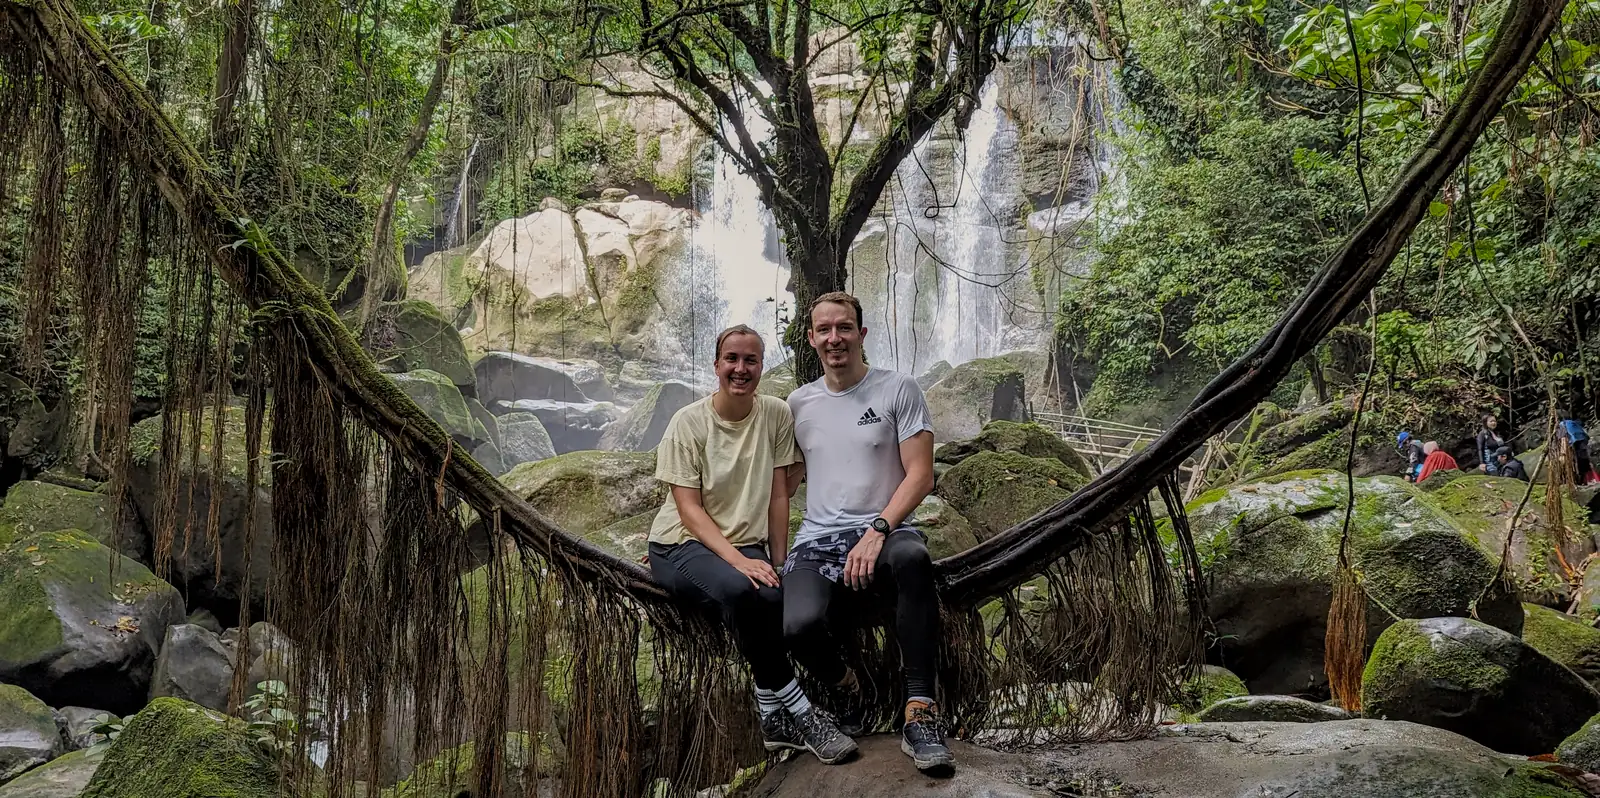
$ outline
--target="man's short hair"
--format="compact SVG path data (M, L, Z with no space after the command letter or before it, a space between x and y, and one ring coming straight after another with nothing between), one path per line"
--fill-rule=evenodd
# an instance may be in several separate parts
M726 328L717 335L715 347L715 359L720 359L725 340L733 334L747 334L755 336L758 340L759 350L764 360L764 340L756 330L745 324L739 324Z
M824 294L813 300L807 312L807 328L810 329L812 313L820 305L826 303L834 303L848 306L853 308L856 315L858 327L863 326L864 318L861 304L857 298L845 291L832 291Z

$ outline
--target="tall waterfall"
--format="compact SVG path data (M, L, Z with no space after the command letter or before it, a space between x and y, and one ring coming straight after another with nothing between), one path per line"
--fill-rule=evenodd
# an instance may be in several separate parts
M1018 193L1016 131L999 106L1000 78L995 75L987 82L963 136L955 141L930 135L916 145L911 156L900 166L888 192L890 210L880 224L863 231L854 254L855 290L869 307L867 356L872 363L917 374L941 360L954 364L1003 353L1029 342L1010 311L1012 293L1027 282L1024 246L1014 210Z
M688 372L680 378L706 386L716 383L712 366L717 332L731 325L746 324L760 332L765 342L768 369L788 359L788 352L781 345L780 310L793 307L793 295L785 290L789 272L776 225L754 180L739 171L734 160L719 148L713 147L710 168L693 182L694 202L698 215L689 237L685 284L662 287L686 299L684 313L679 314ZM763 117L753 112L746 115L751 135L759 141L771 134Z

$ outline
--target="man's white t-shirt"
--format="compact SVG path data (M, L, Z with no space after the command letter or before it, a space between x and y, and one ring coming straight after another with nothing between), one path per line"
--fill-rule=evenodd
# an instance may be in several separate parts
M933 429L923 393L911 375L871 367L865 377L852 387L838 394L828 390L822 378L798 388L787 398L795 422L795 442L806 464L807 494L803 521L793 543L798 544L829 534L866 528L886 507L905 476L898 445L921 431Z

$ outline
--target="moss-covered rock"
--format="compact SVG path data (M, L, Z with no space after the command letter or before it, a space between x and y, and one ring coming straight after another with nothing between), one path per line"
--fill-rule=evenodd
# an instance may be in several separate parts
M1257 692L1320 697L1326 694L1323 653L1327 617L1348 496L1345 474L1322 471L1293 473L1207 492L1189 504L1187 513L1208 583L1208 608L1218 636L1213 655L1241 675ZM1355 479L1356 497L1351 513L1352 558L1371 600L1368 607L1369 641L1375 639L1394 613L1405 619L1467 614L1486 586L1494 584L1497 558L1412 486L1392 476ZM1495 588L1475 607L1480 618L1514 633L1520 632L1523 616L1518 597Z
M1401 621L1390 626L1377 640L1363 674L1362 706L1366 716L1415 722L1451 730L1501 752L1532 755L1548 753L1600 709L1600 695L1578 676L1509 633L1472 619L1451 617Z
M1031 457L1014 452L983 451L969 457L943 474L937 481L937 494L972 523L974 532L982 539L992 537L1060 501L1087 482L1087 477L1054 458Z
M1600 713L1589 719L1583 726L1563 740L1556 750L1557 759L1562 763L1592 773L1600 773Z
M183 602L177 591L136 562L120 556L78 531L46 532L20 538L0 552L0 681L20 685L50 704L93 706L117 712L131 712L143 704L156 656L168 626L184 621Z
M973 359L957 366L925 392L936 440L941 442L972 438L979 435L984 425L994 420L1026 420L1026 401L1023 372L1015 363L1003 357Z
M407 396L459 443L465 445L489 441L488 431L472 415L459 388L445 375L430 370L417 370L390 376Z
M1522 631L1523 640L1538 651L1570 669L1593 686L1600 688L1600 630L1583 622L1575 617L1536 604L1524 604L1525 619Z
M796 388L792 361L764 371L758 389L758 393L775 396L786 399Z
M1431 492L1431 499L1463 528L1472 533L1485 548L1494 552L1503 551L1512 516L1521 505L1523 514L1516 522L1517 531L1511 546L1511 573L1526 599L1541 603L1564 603L1570 601L1572 592L1562 562L1579 563L1596 550L1594 540L1587 532L1588 511L1569 498L1563 498L1563 530L1552 530L1546 511L1546 492L1544 486L1536 484L1523 505L1529 484L1518 480L1470 473L1450 481ZM1562 538L1568 541L1557 554L1557 541Z
M182 455L179 468L173 538L169 561L152 564L169 568L169 578L184 591L191 607L204 607L226 618L237 612L241 596L264 603L271 576L273 533L270 465L265 452L258 455L258 483L253 499L246 483L249 460L246 443L244 407L228 404L223 410L224 438L220 458L212 450L215 416L209 406L202 413L198 464L191 470L188 452ZM129 490L142 524L154 533L163 521L161 440L163 419L159 415L136 423L130 435L133 458ZM216 551L212 547L207 530L214 501L217 505ZM212 476L220 468L217 496L212 494ZM263 441L270 440L270 429L262 429ZM190 530L189 545L184 545L185 528Z
M629 559L638 560L644 557L647 552L648 539L657 510L653 509L617 521L585 535L586 538L606 549Z
M584 536L622 556L629 556L643 544L633 539L636 527L607 529L618 522L653 513L665 501L666 489L654 477L655 453L579 451L536 462L519 465L500 478L502 482L562 528ZM470 533L475 541L487 538L480 522L474 524Z
M0 798L78 798L97 770L106 753L106 747L102 746L91 749L72 751L24 773L19 777L0 786Z
M399 302L384 303L375 309L370 328L365 338L366 344L381 367L392 372L432 371L443 375L461 390L470 393L475 390L475 376L459 333L434 305L425 301L412 299Z
M43 764L60 755L63 751L61 736L57 728L53 710L23 688L10 684L0 684L0 785L8 782L26 771Z
M1199 713L1198 720L1202 722L1276 722L1309 723L1348 720L1354 716L1340 708L1291 696L1256 696L1250 695L1228 698L1211 705Z
M671 381L656 385L618 420L606 428L600 439L599 448L612 451L652 451L658 446L670 421L678 411L704 397L705 392L681 382Z
M977 437L969 440L955 441L939 446L935 452L935 462L954 465L979 452L1013 452L1031 457L1056 459L1087 479L1093 475L1086 460L1058 435L1042 425L1001 420L988 423Z
M921 531L926 538L930 555L935 559L953 556L976 546L979 542L969 521L960 513L936 495L929 495L918 505L906 522Z
M418 766L412 774L389 790L382 792L383 798L460 798L463 794L476 795L477 746L470 742L443 752ZM507 734L500 758L503 798L533 798L537 784L524 783L525 771L529 764L537 763L539 775L547 776L559 768L558 758L546 745L534 751L530 734L520 733Z
M147 555L147 540L136 510L129 504L125 506L119 529L114 500L103 493L83 490L47 482L25 480L11 486L0 509L0 546L4 546L17 537L39 532L73 529L81 530L97 541L137 560L143 561Z
M244 723L179 699L160 698L129 719L123 731L111 745L82 798L279 798L279 767L254 743Z
M1215 665L1204 665L1198 673L1181 684L1177 691L1177 709L1192 715L1225 700L1249 695L1249 691L1242 679L1230 670Z

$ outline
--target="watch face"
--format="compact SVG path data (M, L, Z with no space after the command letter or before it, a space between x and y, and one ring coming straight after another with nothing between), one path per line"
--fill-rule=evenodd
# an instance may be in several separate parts
M871 523L872 528L880 532L885 533L889 532L889 524L884 518L876 518Z

